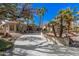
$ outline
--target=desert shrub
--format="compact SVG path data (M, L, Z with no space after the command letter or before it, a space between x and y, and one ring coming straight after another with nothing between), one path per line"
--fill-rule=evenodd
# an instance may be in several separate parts
M10 42L8 42L4 40L0 40L0 51L4 51L12 47L14 45Z

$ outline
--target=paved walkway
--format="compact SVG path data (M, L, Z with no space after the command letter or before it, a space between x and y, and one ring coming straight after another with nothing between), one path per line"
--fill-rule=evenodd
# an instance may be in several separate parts
M33 35L30 34L28 35L24 35L19 38L15 41L13 50L10 50L12 51L8 53L8 52L7 50L6 55L20 56L52 56L56 55L54 56L59 55L59 56L62 55L62 56L65 55L79 55L79 48L75 48L65 47L61 47L54 44L52 43L54 42L47 42L46 38L45 38L41 35L36 34L38 35L35 35L31 34Z

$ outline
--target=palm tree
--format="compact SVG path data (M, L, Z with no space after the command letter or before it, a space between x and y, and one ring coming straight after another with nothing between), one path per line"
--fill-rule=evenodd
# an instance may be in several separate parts
M59 28L60 26L59 37L62 37L64 27L63 29L63 15L61 15L57 17L57 18L59 22L59 26L58 24Z
M66 12L64 10L60 10L59 13L59 15L54 18L58 21L56 22L59 22L59 26L58 24L59 30L59 37L62 37L64 27L63 29L63 22L64 14L62 13Z
M57 21L53 20L55 21L51 21L48 23L50 27L52 27L53 32L55 37L57 37L56 30L58 28L54 27L58 25Z
M43 24L42 15L43 17L46 11L46 9L44 8L37 8L36 11L37 15L38 15L40 20L39 23L39 27L41 28Z
M60 10L59 14L60 22L60 37L62 37L63 30L63 26L65 22L67 24L65 25L69 34L71 27L71 22L72 22L74 18L72 10L70 10L70 8L65 9L67 10ZM63 22L64 22L64 23L63 24Z
M68 32L69 33L71 29L71 24L72 26L71 22L72 22L74 18L72 10L71 11L69 7L67 10L66 8L66 13L64 17L65 17L65 20L67 24L67 28Z

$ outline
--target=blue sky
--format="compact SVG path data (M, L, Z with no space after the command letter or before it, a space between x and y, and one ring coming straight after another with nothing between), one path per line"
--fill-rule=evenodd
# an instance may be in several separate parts
M48 10L47 11L43 17L42 20L43 18L43 23L45 24L49 22L49 21L54 19L54 18L58 13L59 10L68 8L69 6L72 10L74 7L77 7L77 10L79 10L79 4L77 3L72 3L74 4L70 3L33 3L32 6L34 8L39 8L44 7ZM36 14L34 17L35 24L37 24L38 26L39 22L39 18Z

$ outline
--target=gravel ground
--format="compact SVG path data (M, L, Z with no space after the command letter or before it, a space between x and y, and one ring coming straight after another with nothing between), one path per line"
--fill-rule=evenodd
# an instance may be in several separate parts
M8 55L11 56L78 56L79 54L79 48L67 47L60 46L56 45L52 42L49 42L46 40L47 39L40 35L35 35L31 34L33 35L29 34L31 35L24 35L19 38L15 41L14 46L11 50L8 51L4 54L8 56Z

